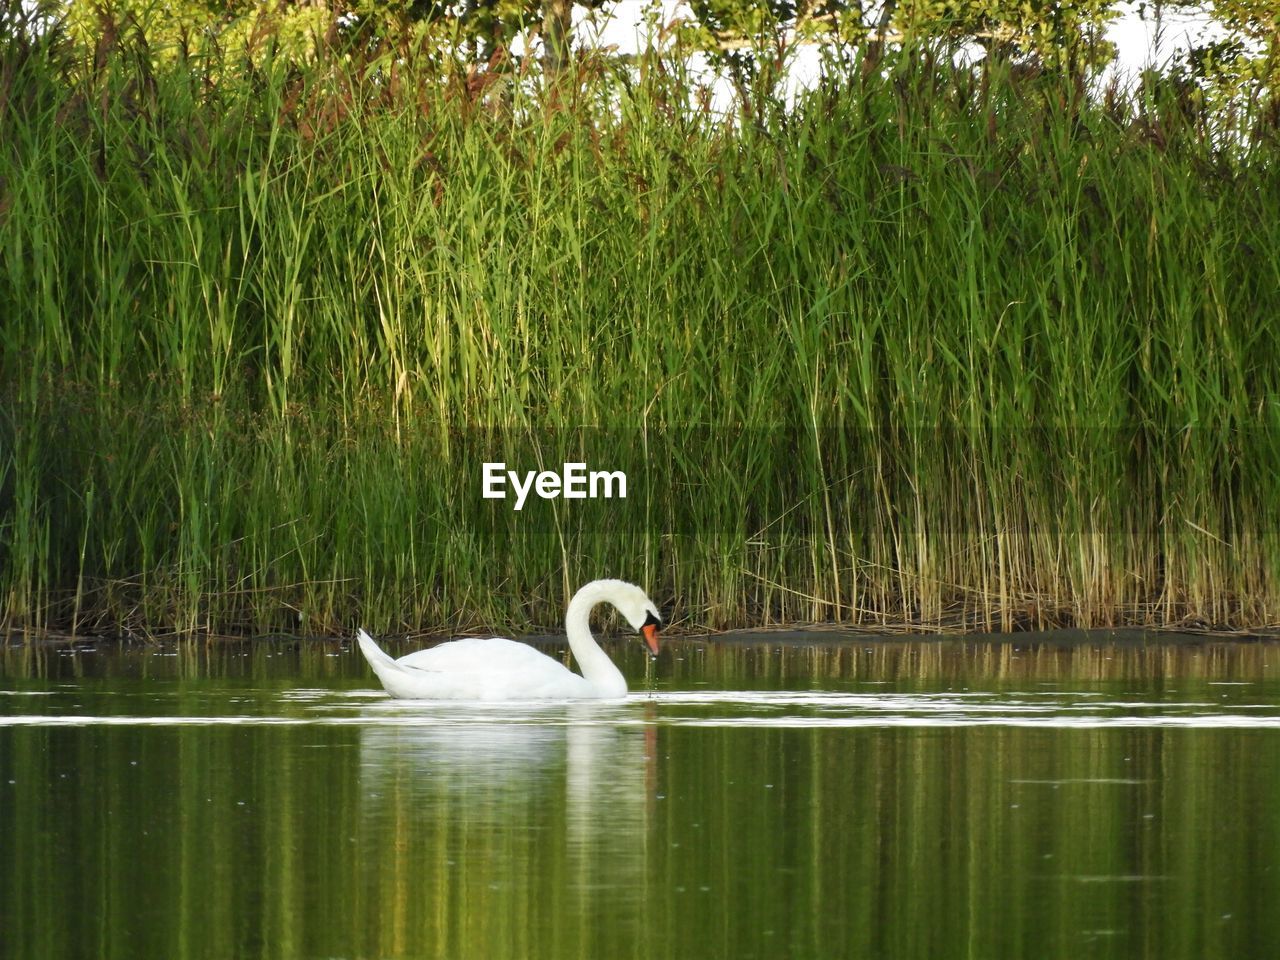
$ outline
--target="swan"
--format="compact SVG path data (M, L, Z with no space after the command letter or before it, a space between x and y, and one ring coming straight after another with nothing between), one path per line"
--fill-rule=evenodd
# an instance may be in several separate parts
M624 676L591 635L589 621L592 608L601 603L610 603L640 632L652 657L658 655L661 620L656 607L640 587L622 580L606 579L589 582L578 590L568 605L565 622L569 646L582 674L571 673L563 664L528 645L503 638L462 638L393 659L362 629L358 630L359 647L386 691L394 698L484 701L609 699L625 697L628 689Z

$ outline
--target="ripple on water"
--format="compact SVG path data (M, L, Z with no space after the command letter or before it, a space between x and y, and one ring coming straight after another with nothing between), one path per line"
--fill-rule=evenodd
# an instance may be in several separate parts
M100 713L91 686L77 690L77 704L68 712L17 712L0 716L0 727L11 726L370 725L442 725L489 723L566 726L586 725L778 728L971 727L1119 728L1158 727L1201 729L1280 729L1280 704L1218 704L1211 701L1130 699L1077 691L896 693L892 692L796 691L741 692L708 690L636 693L623 701L563 703L534 702L493 704L393 700L377 690L337 691L319 688L236 691L234 698L204 700L191 712L182 712L183 703L162 694L136 697L122 707L119 699L103 700ZM20 696L49 696L53 691L3 691L14 706ZM154 712L160 703L177 709L161 716ZM216 713L220 705L235 707L235 712Z

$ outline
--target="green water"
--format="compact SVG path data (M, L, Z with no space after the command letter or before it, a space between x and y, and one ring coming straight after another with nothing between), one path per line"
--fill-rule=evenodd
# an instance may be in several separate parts
M635 645L618 652L637 690L624 704L497 708L391 703L350 650L334 645L0 652L0 957L847 958L1274 957L1280 927L1280 646L1261 644L862 642L848 644L673 643L657 663L651 692Z

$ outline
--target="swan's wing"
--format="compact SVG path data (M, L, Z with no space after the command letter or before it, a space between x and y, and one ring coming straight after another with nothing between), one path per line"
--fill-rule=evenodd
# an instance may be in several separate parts
M395 662L431 685L431 697L486 700L557 699L594 697L599 695L584 678L565 667L563 663L525 644L502 638L464 638L412 653Z
M428 670L455 670L470 671L479 670L499 672L535 670L566 670L560 662L526 644L502 638L463 638L411 653L394 661L402 666Z

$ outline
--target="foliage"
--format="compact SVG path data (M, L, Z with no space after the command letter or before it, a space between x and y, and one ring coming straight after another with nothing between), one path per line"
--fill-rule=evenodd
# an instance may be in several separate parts
M706 626L821 619L931 624L1274 623L1280 601L1275 431L1280 413L1277 118L1255 99L1218 111L1153 78L1139 93L1091 100L1068 78L1020 73L994 59L974 72L925 51L888 52L877 75L829 75L823 87L744 126L704 108L682 61L646 57L634 74L587 60L556 90L409 51L390 68L368 54L256 63L204 40L184 60L158 61L120 28L101 43L94 71L68 71L57 42L9 43L0 66L0 474L0 619L13 627L166 630L435 630L492 623L556 623L572 586L602 572L639 579L676 615ZM628 471L632 493L623 505L539 503L520 514L479 496L480 463L494 458L522 469L570 459Z
M335 21L325 6L318 4L270 4L247 0L106 0L66 0L59 14L71 37L98 58L115 49L121 34L127 35L134 52L158 63L199 53L211 57L214 49L261 58L269 45L272 53L298 59L314 55L318 44Z
M1194 45L1175 67L1176 72L1200 86L1211 96L1238 97L1242 90L1263 89L1274 91L1280 88L1280 6L1272 0L1218 0L1213 6L1216 23L1226 30L1224 37Z
M942 0L900 0L895 22L904 33L927 35L939 31L956 41L974 41L989 53L1010 60L1028 60L1048 68L1078 71L1101 66L1114 58L1114 47L1101 36L1106 24L1116 16L1116 0Z

